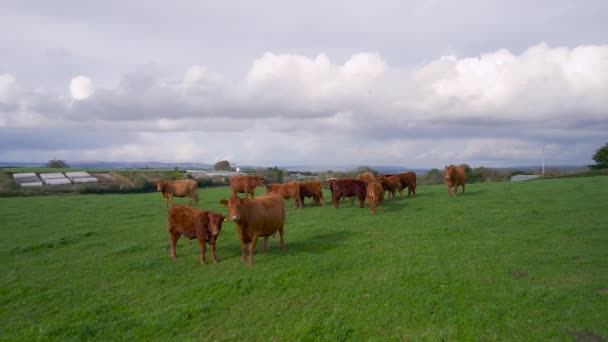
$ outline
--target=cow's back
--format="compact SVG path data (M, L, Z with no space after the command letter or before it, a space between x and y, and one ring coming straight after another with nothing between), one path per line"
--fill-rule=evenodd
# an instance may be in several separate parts
M274 234L280 228L284 225L285 219L285 209L284 200L281 195L274 193L268 193L253 199L246 199L243 205L241 220L238 224L244 229L246 234L251 238L256 231L261 236L266 236Z
M196 234L197 229L202 231L205 219L206 212L186 206L176 204L171 206L168 213L168 227L169 231L175 231L189 238L193 238Z

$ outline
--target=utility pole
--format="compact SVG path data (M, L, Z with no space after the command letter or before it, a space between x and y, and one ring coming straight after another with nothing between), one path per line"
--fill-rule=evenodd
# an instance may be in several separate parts
M541 149L542 163L542 175L544 178L545 172L545 166L544 153L546 145L543 145Z

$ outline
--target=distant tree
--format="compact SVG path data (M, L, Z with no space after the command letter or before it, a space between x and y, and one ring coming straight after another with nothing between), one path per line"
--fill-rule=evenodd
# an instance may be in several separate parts
M67 168L71 167L67 164L67 162L63 160L52 159L54 160L49 160L46 165L46 167L51 168Z
M285 172L284 170L280 169L276 166L273 168L268 168L268 172L269 174L268 178L271 183L282 183L283 181L284 176Z
M175 167L173 172L172 174L172 178L173 180L177 180L182 179L182 175L178 168L179 167Z
M444 181L444 177L443 172L435 168L434 168L430 170L425 174L420 177L419 183L422 184L428 185L435 184L442 184Z
M596 163L595 165L590 165L589 167L593 169L603 169L608 168L608 144L607 142L604 146L596 150L596 151L592 158Z
M223 160L214 164L213 169L217 171L231 171L232 169L232 168L229 161L225 160Z

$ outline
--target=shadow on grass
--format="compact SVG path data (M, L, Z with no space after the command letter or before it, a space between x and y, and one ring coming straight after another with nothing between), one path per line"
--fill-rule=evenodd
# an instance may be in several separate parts
M487 189L479 189L472 191L471 191L467 189L465 193L464 194L460 191L459 191L457 196L472 196L481 195L487 192Z
M279 240L278 233L274 239L270 236L268 243L268 249L266 252L262 252L263 238L259 239L254 253L257 255L262 253L270 256L286 254L322 254L332 250L344 244L351 235L357 233L342 231L336 231L294 240L285 239L285 250L281 250L279 246ZM228 259L237 257L240 258L241 254L240 249L234 253L233 252L223 258ZM246 254L248 257L249 253L247 250Z

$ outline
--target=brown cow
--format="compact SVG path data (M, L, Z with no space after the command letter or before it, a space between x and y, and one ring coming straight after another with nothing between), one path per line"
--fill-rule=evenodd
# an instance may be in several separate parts
M291 198L293 203L293 208L299 206L300 210L302 208L302 204L300 196L300 184L296 181L291 181L284 184L270 184L266 185L267 193L277 193L285 199Z
M242 250L241 262L245 261L245 251L247 248L247 243L250 243L249 248L249 256L248 265L254 264L254 251L259 237L264 237L263 251L267 251L267 242L269 235L275 235L278 230L280 237L280 245L283 250L285 246L283 237L284 233L285 213L284 199L279 195L275 193L267 193L255 199L243 199L233 194L228 200L221 200L220 204L227 206L229 211L229 218L234 221L237 229L237 233L241 243L241 252Z
M234 196L238 193L245 193L245 198L248 198L250 193L252 198L254 198L254 194L256 186L263 186L263 179L258 176L235 176L230 179L230 183L232 190Z
M403 188L407 187L408 189L408 197L413 194L414 197L416 194L416 189L417 185L416 180L416 174L413 172L405 172L407 173L402 173L398 174L399 177Z
M457 192L457 187L461 185L462 187L462 193L466 192L465 191L466 177L465 169L464 165L456 166L452 165L448 166L445 166L444 177L445 175L445 181L449 197L452 197L452 187L454 196L456 196Z
M366 195L366 185L364 181L353 179L349 179L345 178L343 179L333 179L328 182L328 186L332 193L332 202L335 208L339 208L339 202L342 197L353 197L352 204L354 204L354 199L355 195L360 201L360 205L359 208L363 208L364 206Z
M195 200L196 205L198 205L199 197L197 191L197 184L195 180L188 179L190 180L159 181L156 182L157 190L162 192L163 197L165 198L166 206L167 207L172 204L172 200L174 196L179 197L189 197L188 205L191 205L192 200Z
M378 177L378 182L380 182L384 189L384 190L389 192L389 199L394 197L397 190L400 194L400 199L402 196L403 187L399 176L393 175L385 175Z
M198 240L200 248L200 264L206 264L205 251L206 242L211 246L212 262L217 264L216 249L215 245L222 227L222 223L226 221L226 217L220 214L180 205L174 205L169 209L168 218L168 229L170 244L170 255L173 259L177 258L175 250L176 244L181 235L191 240L195 238Z
M324 206L325 202L321 185L321 181L313 181L309 182L304 182L300 183L300 197L302 205L304 204L304 197L312 197L313 201L313 204L320 204Z
M375 177L373 173L369 172L365 172L360 174L355 178L358 180L364 181L367 185L375 180Z
M376 214L375 213L376 204L382 205L384 197L384 189L381 184L381 183L377 181L373 181L367 185L367 200L370 206L371 214L372 215Z

